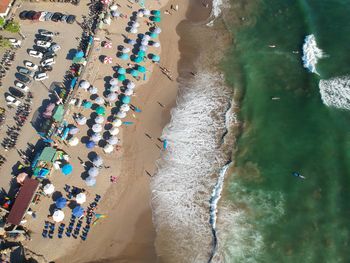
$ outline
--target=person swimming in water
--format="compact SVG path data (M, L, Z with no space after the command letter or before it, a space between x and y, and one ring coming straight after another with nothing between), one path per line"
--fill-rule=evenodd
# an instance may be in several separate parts
M304 179L305 179L307 178L301 175L301 174L297 172L293 172L292 175L299 178Z

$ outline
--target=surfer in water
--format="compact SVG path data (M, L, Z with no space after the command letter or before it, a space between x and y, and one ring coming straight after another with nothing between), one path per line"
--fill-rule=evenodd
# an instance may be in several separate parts
M268 45L268 47L272 48L276 48L276 45Z
M301 175L301 174L297 172L293 172L292 175L301 179L305 179L307 178Z

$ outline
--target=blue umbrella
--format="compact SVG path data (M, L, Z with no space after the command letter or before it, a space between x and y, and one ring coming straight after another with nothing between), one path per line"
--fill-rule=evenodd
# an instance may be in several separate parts
M93 141L89 141L86 143L86 147L89 149L93 148L94 146L95 148L95 143Z
M152 56L152 60L156 62L160 61L160 57L156 55L153 54Z
M137 77L139 73L138 72L137 70L133 69L130 71L130 73L133 77Z
M128 96L124 96L122 99L122 102L125 104L129 104L131 100L132 99Z
M118 74L125 74L126 72L126 70L124 68L120 67L117 71Z
M127 60L129 57L129 55L125 53L124 53L120 55L120 58L124 60Z
M86 109L88 109L92 107L92 102L88 101L87 101L83 103L83 107Z
M55 204L57 208L61 209L65 207L67 203L67 199L63 197L61 197L57 199L55 203Z
M72 213L74 216L79 218L80 217L84 214L84 208L80 206L76 206L72 211Z
M145 73L146 72L146 68L142 66L138 65L137 68L138 71L142 73Z
M155 38L159 35L154 32L153 32L149 34L151 38Z
M143 57L139 56L134 58L134 62L139 63L143 61Z
M78 51L75 55L75 57L80 58L82 58L84 56L84 52L82 51Z
M73 168L72 165L68 164L67 164L63 166L61 170L64 175L68 175L72 173Z
M138 56L141 57L145 56L146 55L145 51L141 50L139 51L138 52Z

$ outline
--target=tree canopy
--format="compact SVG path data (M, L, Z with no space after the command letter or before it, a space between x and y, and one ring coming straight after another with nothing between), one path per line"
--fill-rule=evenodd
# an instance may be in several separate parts
M15 33L19 32L20 28L20 26L18 22L14 21L9 21L11 22L6 23L4 27L4 29L10 32Z

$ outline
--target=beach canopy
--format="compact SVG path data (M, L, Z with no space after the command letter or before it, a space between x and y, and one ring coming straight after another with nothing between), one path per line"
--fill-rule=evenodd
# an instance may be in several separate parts
M120 127L122 125L122 121L119 119L115 119L112 123L113 127Z
M57 208L61 209L65 207L67 203L67 199L63 197L61 197L57 199L55 203L55 204Z
M104 107L100 106L96 108L95 112L99 115L104 115L106 110Z
M116 100L117 98L117 94L112 92L113 93L108 94L107 99L109 102L112 102Z
M94 133L91 137L90 139L95 142L99 142L102 138L102 135L99 133Z
M86 143L86 147L89 149L91 149L95 147L96 146L95 142L91 141L89 141Z
M102 131L103 127L99 124L95 124L92 126L92 130L97 133Z
M160 47L160 43L158 42L153 42L152 45L154 47Z
M90 176L86 178L85 181L86 185L89 186L94 186L96 183L96 179L93 177Z
M112 57L109 57L107 56L105 57L103 62L105 63L103 64L111 64L113 61Z
M105 42L103 47L106 48L112 48L112 43L110 42Z
M92 102L88 101L85 101L82 106L86 109L88 109L92 107Z
M114 136L110 137L107 141L108 143L112 145L116 145L117 144L119 140L116 136Z
M69 134L74 135L78 133L79 132L79 128L75 127L73 127L69 129Z
M80 82L79 87L80 88L86 90L90 87L90 83L88 81L84 80Z
M134 82L130 81L129 83L128 81L127 88L132 89L134 89L136 85L135 84Z
M56 210L53 215L52 218L55 222L61 222L64 218L65 217L64 212L60 210Z
M133 61L137 63L139 63L143 61L143 57L138 56L134 58Z
M90 168L88 172L89 176L95 177L98 176L99 172L100 172L98 168L97 167L94 167Z
M109 83L111 85L117 85L119 83L118 79L114 78L112 78Z
M113 92L118 92L119 94L120 90L120 87L118 85L114 85L110 87L110 91Z
M144 45L143 45L139 47L139 50L145 52L147 51L148 47Z
M139 73L137 70L133 69L132 70L131 68L130 73L133 77L137 77Z
M86 194L84 193L79 193L76 197L76 199L75 197L77 203L80 204L84 204L82 203L86 202Z
M146 68L142 66L138 65L137 68L138 71L142 73L145 73L146 72Z
M150 19L151 21L156 22L160 22L161 20L162 19L158 16L151 16Z
M118 112L116 116L121 119L125 118L127 115L127 113L122 111Z
M91 86L88 91L89 91L89 93L93 95L93 94L97 94L98 93L98 89L96 87L92 86Z
M75 146L79 144L79 139L76 137L74 137L72 138L68 141L69 146L70 145L71 146Z
M151 57L154 62L156 62L160 61L160 57L158 55L152 54Z
M103 149L105 153L111 153L114 149L114 147L112 145L108 144L103 148L105 149Z
M125 104L129 104L131 102L131 98L129 96L125 96L122 98L122 102Z
M124 74L119 74L118 76L118 80L123 81L127 78L126 77Z
M136 40L130 39L128 39L127 43L131 45L133 45L137 44Z
M113 136L117 135L119 132L119 128L115 127L113 127L110 131L109 129L109 133Z
M127 53L123 53L118 57L123 60L128 60L129 59L129 55Z
M95 165L97 167L101 166L103 163L103 161L102 156L101 158L98 154L93 160L92 162L94 166Z
M121 67L119 69L118 67L117 73L120 74L125 74L126 73L126 69Z
M130 110L130 108L129 104L123 104L122 106L121 104L120 110L126 112Z
M94 104L95 103L99 105L103 105L105 102L105 101L102 97L98 97L94 100Z
M125 46L122 50L123 53L128 53L132 50L130 48L126 47Z
M78 205L79 206L77 206L72 210L72 214L76 217L79 218L84 215L84 208Z
M159 34L160 34L162 30L160 29L162 28L157 27L156 26L153 30L154 33Z
M134 93L133 89L127 88L124 92L124 93L126 96L130 96Z
M101 124L105 121L103 120L105 120L103 116L100 115L96 117L94 121L96 122L94 123Z
M55 188L53 184L46 184L43 188L44 193L48 195L52 194L55 190Z
M81 116L81 117L76 119L76 122L80 125L85 125L87 121L87 118L85 116Z
M155 16L160 16L161 15L161 11L159 10L153 10L152 9L151 14Z
M73 168L71 164L65 164L62 168L61 170L64 175L68 175L72 173Z

